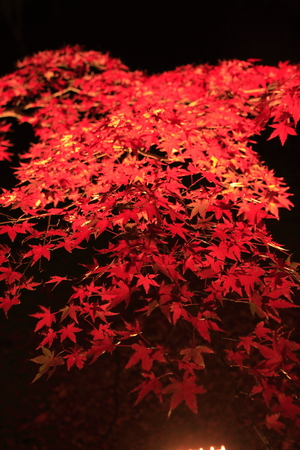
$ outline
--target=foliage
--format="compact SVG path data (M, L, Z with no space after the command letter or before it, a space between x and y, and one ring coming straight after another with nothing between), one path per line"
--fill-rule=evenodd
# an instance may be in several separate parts
M42 365L35 380L65 362L68 370L94 362L104 353L120 348L131 351L126 368L138 365L145 380L136 387L137 403L152 391L162 402L163 396L171 396L170 413L182 402L197 413L196 395L207 391L201 381L208 360L220 357L230 372L237 368L251 378L247 396L267 404L265 425L282 433L291 422L300 427L299 380L298 344L284 312L288 308L297 308L294 299L299 286L298 265L283 247L274 241L266 226L267 219L279 218L279 209L293 206L285 183L266 167L253 148L251 139L268 125L274 129L268 139L279 137L282 144L293 134L300 115L299 99L300 71L298 66L280 63L278 68L259 65L257 60L220 62L218 66L183 66L171 72L150 76L138 71L132 72L117 59L92 51L86 52L77 46L39 53L18 62L16 71L0 79L1 158L9 160L11 118L32 124L36 138L15 169L18 184L10 190L3 189L0 199L4 218L0 231L8 239L0 248L0 279L5 286L0 305L7 317L11 307L19 304L26 290L44 293L49 284L56 297L50 305L41 299L40 311L30 314L36 321L35 331L41 338L38 347L44 353L31 361ZM239 310L248 318L241 334L235 332L231 323L240 318ZM150 331L148 325L153 320L162 330L161 336ZM90 259L88 264L83 258L87 253Z

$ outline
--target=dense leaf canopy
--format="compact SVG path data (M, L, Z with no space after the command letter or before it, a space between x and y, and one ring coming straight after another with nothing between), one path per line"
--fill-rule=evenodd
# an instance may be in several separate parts
M183 66L171 72L150 76L140 72L132 72L118 60L94 51L85 52L79 47L66 47L58 51L41 52L18 63L16 71L0 79L0 102L1 158L10 160L10 128L13 120L32 125L36 139L15 168L16 186L2 191L0 198L2 209L0 232L7 242L0 246L0 279L5 289L0 305L6 315L21 302L26 291L38 293L49 285L58 298L52 305L40 299L40 311L32 311L42 353L32 360L41 365L34 381L46 373L51 374L58 365L82 369L87 362L94 362L105 352L113 352L117 347L132 350L126 368L139 364L144 380L136 389L138 402L152 391L160 400L171 395L170 412L182 402L197 413L196 395L207 391L202 381L207 359L220 357L229 370L237 367L251 378L247 397L266 403L266 426L283 434L291 422L300 427L299 380L299 361L296 355L300 348L289 321L285 320L284 310L297 307L295 300L300 278L296 264L282 246L275 242L266 227L267 219L279 217L279 209L292 207L287 185L267 167L255 151L253 137L270 125L270 139L279 137L282 144L293 134L300 115L300 71L298 66L280 63L278 68L260 65L258 61L223 61L217 66ZM154 339L146 325L153 320L162 328L162 337ZM236 333L232 324L240 318L240 310L247 319L242 333ZM82 255L88 253L90 260L83 265Z

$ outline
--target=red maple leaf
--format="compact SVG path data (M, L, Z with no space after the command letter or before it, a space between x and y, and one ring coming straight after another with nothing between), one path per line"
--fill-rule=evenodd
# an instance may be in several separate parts
M5 280L7 284L11 284L15 282L13 281L18 281L23 275L20 273L15 271L10 267L0 267L0 272L4 272L1 274L0 275L0 280Z
M63 281L68 281L68 278L67 277L53 276L44 284L53 283L55 283L55 286L53 286L52 290L60 283Z
M64 357L67 361L67 365L68 371L74 364L80 369L82 369L86 360L86 355L82 350L82 348L78 347L74 347L71 353L67 355L64 356Z
M112 308L116 306L120 303L124 301L127 306L129 305L130 299L131 291L128 285L121 280L118 283L118 287L113 287L110 291L106 293L106 297L111 299L110 302L111 300L110 308Z
M197 347L184 349L180 351L180 354L183 355L183 361L192 361L202 368L205 368L204 357L203 359L202 353L213 353L215 352L211 349L205 346L195 346Z
M287 396L283 393L278 394L278 400L280 404L280 406L281 414L285 417L287 417L293 420L296 416L300 416L300 407L294 404L293 401L293 397L289 396Z
M255 347L258 345L253 342L253 337L250 336L240 337L240 341L237 346L237 347L241 347L242 345L246 351L248 355L250 354L251 346Z
M41 245L43 244L40 244L36 245L30 245L31 249L31 250L24 255L24 259L30 256L33 256L31 265L34 265L41 257L45 257L46 259L50 260L50 251L54 246L54 244L49 244Z
M36 289L36 287L42 284L43 283L39 282L32 281L33 279L33 277L31 277L28 279L22 278L21 281L20 285L20 289L25 289L30 290L32 291Z
M230 362L232 362L240 367L240 369L243 369L244 365L244 361L248 359L248 357L244 351L240 351L226 350L227 357Z
M136 406L146 395L152 391L159 399L161 403L162 401L162 384L159 379L155 377L156 376L152 373L144 373L143 376L149 378L143 382L135 388L132 392L139 391L137 399L135 403Z
M7 318L7 313L10 308L14 305L17 305L21 303L19 297L20 299L20 295L13 295L12 297L8 295L4 296L6 297L0 297L0 308L2 308Z
M300 305L297 305L293 303L287 301L283 299L277 299L275 300L269 300L268 304L273 308L295 308L300 307Z
M72 323L71 323L66 326L62 327L62 329L58 331L61 333L60 340L61 342L68 338L71 340L75 343L76 343L76 337L75 333L82 331L82 329L78 327L77 327Z
M162 362L165 362L165 359L163 349L161 348L156 349L148 348L144 345L142 341L140 341L139 344L133 344L131 347L135 352L130 358L125 368L129 368L141 361L141 365L143 370L150 371L155 360Z
M37 348L38 349L47 345L50 347L52 346L54 340L57 336L57 332L56 332L51 328L49 328L47 333L42 333L46 335L45 337Z
M174 325L175 325L180 317L182 317L188 320L188 314L184 307L178 302L173 302L171 306L171 311L173 312L173 316L172 317Z
M101 319L103 322L108 323L107 321L107 317L110 316L116 315L119 313L115 313L108 310L112 306L108 303L100 305L96 302L82 302L82 313L86 313L90 316L94 323L97 317Z
M278 135L283 146L289 134L290 135L297 135L297 134L294 128L293 128L286 123L284 122L280 122L279 124L269 125L274 128L276 129L273 131L268 139L269 140L276 137Z
M255 329L255 333L258 338L261 338L269 340L270 338L271 331L270 329L265 327L264 325L265 325L263 321L262 321L257 324Z
M78 325L77 312L81 310L81 307L73 304L72 302L71 304L66 306L62 309L59 311L62 312L62 313L60 321L61 323L67 316L71 317Z
M17 233L13 228L11 225L2 225L4 226L0 226L0 234L2 234L7 233L11 240L12 241L14 241L15 237L16 237Z
M211 337L209 333L209 330L223 331L213 320L209 320L211 317L211 313L207 312L208 314L203 313L205 314L198 313L197 317L190 316L186 319L192 323L192 324L199 333L202 338L209 342L211 342ZM218 317L214 317L214 316L211 318L218 319Z
M144 288L147 295L149 291L151 285L154 286L161 286L152 278L156 278L158 276L154 274L148 274L144 276L141 274L137 276L138 280L137 285L138 286L142 285Z
M268 429L275 429L275 430L283 435L284 434L282 430L286 428L285 424L281 423L283 422L278 421L279 416L280 418L280 413L274 413L276 414L268 415L266 417L266 425Z
M282 356L277 347L273 349L263 345L258 345L258 347L257 347L260 352L265 358L266 359L263 363L266 367L273 371L274 371L278 370L280 366L281 366L283 361Z
M86 352L86 356L89 357L89 356L93 356L93 358L90 364L94 363L97 359L100 356L108 350L111 354L115 348L117 344L114 344L111 337L106 335L104 339L93 342L92 347Z
M183 224L167 224L167 228L170 230L172 237L174 237L177 235L181 237L185 240L186 240L186 235L190 234L188 230L184 228Z
M54 323L56 320L55 314L50 312L50 309L47 308L42 305L39 305L39 306L43 312L41 313L30 314L30 316L40 319L36 325L34 332L40 330L43 326L51 327L53 321Z
M180 403L184 401L189 408L196 414L198 410L196 398L196 394L201 393L201 394L207 391L201 386L197 386L195 382L196 381L196 377L185 372L183 379L183 381L174 378L170 378L171 383L162 390L163 394L172 394L171 399L170 407L169 411L168 416L170 416L172 412Z

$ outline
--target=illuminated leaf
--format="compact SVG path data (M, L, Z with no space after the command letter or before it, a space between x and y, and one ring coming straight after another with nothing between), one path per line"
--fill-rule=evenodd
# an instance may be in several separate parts
M30 360L38 364L41 364L38 374L35 377L31 383L35 382L38 379L43 375L48 372L48 380L58 365L63 365L64 361L62 357L58 356L54 356L54 352L52 352L46 348L42 346L43 355L38 356Z

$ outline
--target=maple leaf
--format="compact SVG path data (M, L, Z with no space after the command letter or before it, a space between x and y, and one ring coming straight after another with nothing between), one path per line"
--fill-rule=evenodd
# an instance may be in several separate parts
M279 136L280 140L283 146L289 134L290 135L297 135L297 134L294 128L291 127L284 122L280 122L279 124L269 125L274 128L276 128L275 129L267 140L269 140L277 136Z
M241 347L242 345L246 351L248 355L250 354L251 346L255 347L257 346L256 343L253 342L253 337L249 336L245 336L247 337L242 337L241 336L240 341L237 346L237 347Z
M184 319L188 320L188 314L183 306L178 302L173 302L171 306L171 310L173 313L172 320L173 318L173 324L175 325L179 319L181 317L186 318Z
M61 333L60 340L61 342L68 338L74 342L75 344L76 342L76 338L75 333L82 331L82 329L78 327L77 327L72 323L71 323L66 326L62 327L62 329L58 332Z
M246 358L247 360L247 356L244 351L238 351L236 352L232 350L226 350L227 356L229 360L236 364L241 368L239 369L243 369L244 361Z
M172 412L180 403L184 401L191 411L197 414L198 410L196 398L196 394L200 393L204 393L207 391L201 386L197 386L195 382L196 377L185 372L183 379L183 381L178 380L174 378L170 378L171 383L163 389L162 393L167 394L172 393L170 407L168 414L169 417Z
M258 338L262 338L267 340L271 340L270 339L271 330L270 329L265 327L264 325L265 325L263 321L262 321L257 324L254 332Z
M86 356L89 357L89 356L93 356L93 358L90 364L94 363L98 357L107 351L111 352L112 353L118 343L113 343L112 338L109 336L105 336L104 339L95 341L90 349L86 352Z
M41 313L30 314L30 316L40 319L36 325L34 332L40 330L43 326L51 327L53 321L54 323L56 320L55 314L50 312L50 309L47 308L41 305L39 305L39 306L43 312Z
M248 302L250 309L252 315L254 316L255 312L257 314L259 318L263 319L263 318L267 317L267 314L263 311L262 306L262 296L255 292L251 295L250 299L252 300L249 302Z
M130 297L132 290L130 290L129 285L125 284L121 279L118 284L118 287L111 289L111 291L105 295L111 297L111 301L110 308L112 308L116 306L120 303L124 301L127 307L130 301Z
M231 222L232 220L232 215L231 210L232 206L230 203L226 203L223 201L217 201L217 202L214 208L215 215L218 220L223 216L221 215L226 215Z
M21 273L14 271L13 270L11 267L0 267L0 272L4 272L1 274L0 275L0 280L5 280L7 284L11 284L15 282L13 281L21 280L19 279L23 276Z
M62 357L58 356L54 356L54 352L52 352L48 349L44 347L42 347L43 355L38 356L29 360L39 364L41 364L41 366L38 373L32 381L31 383L35 382L38 379L43 375L48 372L48 380L50 376L51 376L58 365L63 365L64 361Z
M286 428L285 424L281 423L283 422L278 421L279 416L280 418L280 413L274 413L276 414L268 415L266 417L266 425L268 429L275 429L275 430L283 435L284 434L282 430Z
M202 353L213 353L215 352L211 349L205 346L197 346L194 348L189 348L181 350L179 354L184 355L183 360L184 361L194 361L199 367L204 368L205 368L204 357L203 359Z
M16 237L17 233L13 228L11 225L2 225L4 226L0 226L0 234L2 234L7 233L11 240L12 241L14 241L15 237Z
M205 219L206 211L209 205L209 201L204 199L200 200L196 200L195 202L189 204L188 206L191 207L193 206L193 208L190 215L190 221L195 215L199 214L203 220Z
M7 147L2 145L1 144L5 143L7 141L2 141L0 144L0 160L1 161L7 160L7 161L11 162L12 160L13 153L9 152L7 152Z
M277 348L272 349L266 346L262 345L258 345L257 347L260 352L266 359L267 360L263 363L268 368L272 370L278 370L279 368L282 364L283 360L282 361L282 356Z
M213 244L209 247L210 251L210 255L215 257L215 258L219 260L224 261L228 253L228 247L226 243L222 241L218 246L214 244Z
M72 289L76 292L68 299L70 300L74 299L79 298L79 299L82 304L82 301L88 297L89 297L89 294L85 286L81 286L77 287L76 286L72 286Z
M65 355L64 357L67 361L67 365L68 371L74 364L80 369L82 369L86 360L86 355L82 350L82 348L78 347L74 347L74 348L70 354L69 355Z
M293 401L293 397L289 396L287 396L283 393L278 394L278 400L280 404L281 414L285 417L287 417L293 420L295 419L295 417L300 415L300 407L294 404Z
M184 261L183 268L183 273L185 273L187 269L190 269L192 272L197 273L198 271L198 269L196 265L195 264L194 256L192 255L191 255Z
M172 237L174 237L177 235L181 237L186 241L186 234L189 234L189 231L184 228L183 225L184 224L168 224L166 225L169 230L170 230Z
M260 381L260 385L255 385L252 390L250 394L254 394L262 392L263 398L267 406L269 406L271 400L274 396L278 396L279 392L279 390L272 384L268 381L266 381L262 378Z
M297 305L293 303L287 301L283 299L278 299L274 300L269 300L268 305L269 305L273 308L287 308L300 307L300 305Z
M78 306L71 303L69 307L67 304L67 306L59 311L62 312L62 313L60 321L61 323L66 317L70 316L78 325L77 312L81 310L82 309Z
M55 283L55 286L53 286L52 290L60 283L63 281L67 281L70 280L66 277L55 276L51 276L50 280L49 280L44 284Z
M255 121L259 126L260 127L264 127L270 119L271 111L269 107L266 103L261 103L260 108L260 112L258 116L256 117Z
M121 339L126 339L132 337L138 336L142 332L142 328L139 322L139 321L136 320L134 324L129 323L122 319L126 327L127 331L118 331L118 333L121 337Z
M6 316L7 318L8 316L7 314L9 310L13 305L17 305L21 303L19 299L20 295L15 295L11 297L8 295L4 296L6 297L0 297L0 308L2 308Z
M43 244L40 244L36 245L30 245L31 248L33 248L22 257L26 258L33 255L33 259L31 265L34 265L41 257L45 257L46 259L50 260L50 252L49 250L54 247L54 244L49 244L41 245Z
M141 273L139 276L138 274L138 279L137 286L138 286L142 285L144 288L147 295L149 291L151 285L156 286L160 286L153 278L157 277L156 276L155 274L148 274L145 276L144 277Z
M172 300L172 294L173 286L172 284L166 285L164 281L163 281L160 286L159 291L159 301L161 305L163 305L171 300Z
M101 306L96 302L86 303L88 302L82 302L82 313L88 313L94 322L96 317L99 317L103 322L108 323L106 317L109 316L117 315L119 313L116 313L109 311L110 306L111 307L110 303L102 304Z
M114 330L110 328L110 325L108 324L100 324L98 328L99 329L95 328L89 333L92 335L93 335L93 339L95 342L104 340L106 336L111 337L115 336L116 334Z
M155 377L156 376L152 373L143 373L144 378L145 377L149 377L147 378L149 379L143 382L130 392L132 392L139 391L137 399L135 403L136 406L146 395L152 391L159 399L161 403L162 401L162 384L159 379Z
M163 255L155 256L153 254L153 258L158 269L172 281L174 282L175 281L180 280L184 281L184 278L182 277L177 269L178 265L173 255L169 254L167 255ZM155 269L154 270L156 273Z
M67 236L63 241L58 243L56 247L56 248L60 248L61 247L68 251L70 254L75 249L83 249L83 247L81 247L77 244L75 238L74 240L73 236Z
M35 290L36 287L42 284L40 283L42 282L36 282L32 281L33 279L33 277L28 278L30 279L26 279L22 278L21 281L20 285L20 289Z
M190 321L195 328L199 333L202 338L209 342L211 342L211 337L208 330L212 329L212 322L208 320L199 313L197 317L190 317L186 320Z
M47 335L46 336L37 348L38 349L47 345L50 347L52 346L54 340L57 336L57 332L56 332L51 328L49 328L47 333L42 333Z
M259 282L261 277L265 272L264 270L258 267L256 268L252 267L254 268L251 268L251 272L246 269L248 273L238 273L237 276L246 293L250 298L251 296L254 288L255 282Z
M147 371L151 370L154 360L160 361L161 362L165 362L164 352L162 348L158 348L158 351L151 348L147 348L140 340L140 344L133 344L131 347L135 352L130 358L125 368L129 368L141 361L142 369Z
M249 202L244 202L239 205L239 211L237 215L239 216L239 215L243 214L246 220L247 219L248 220L250 224L256 225L263 219L267 217L267 213L263 210L264 206L261 202L257 203Z

